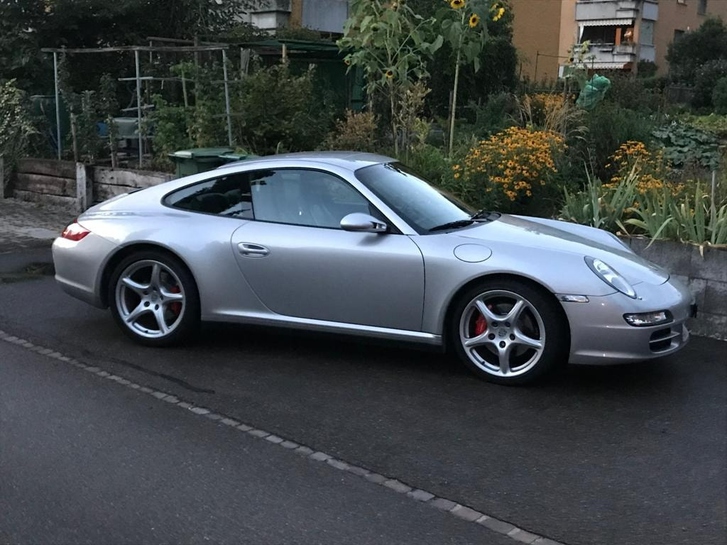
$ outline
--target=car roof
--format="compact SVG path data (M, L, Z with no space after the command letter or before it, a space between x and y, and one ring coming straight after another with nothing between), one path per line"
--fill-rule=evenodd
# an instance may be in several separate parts
M222 165L217 169L224 169L242 166L253 166L259 164L263 165L267 163L291 161L292 164L297 164L313 163L330 165L354 171L367 166L395 161L393 158L383 155L365 152L345 151L323 151L319 152L305 152L282 154L251 158Z

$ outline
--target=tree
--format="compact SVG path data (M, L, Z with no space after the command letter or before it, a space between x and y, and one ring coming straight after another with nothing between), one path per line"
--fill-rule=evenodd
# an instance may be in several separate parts
M148 36L188 39L198 36L211 36L228 31L240 22L242 15L253 6L260 5L269 0L100 0L0 0L0 81L16 77L20 86L32 92L48 92L52 85L52 62L51 57L40 52L40 48L75 48L146 44ZM84 56L82 72L76 65L77 60L69 59L72 78L78 72L85 81L98 81L102 73L109 72L115 77L128 69L128 59L99 56Z

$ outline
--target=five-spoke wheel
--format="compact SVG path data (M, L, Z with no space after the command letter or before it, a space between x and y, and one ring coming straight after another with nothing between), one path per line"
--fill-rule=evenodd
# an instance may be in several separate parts
M562 318L554 302L542 292L526 283L512 279L502 279L493 281L486 281L464 293L456 305L453 322L450 331L451 338L460 357L468 367L481 377L494 382L516 384L529 382L541 376L567 357L568 335Z
M144 344L161 346L176 343L195 328L199 320L199 299L195 283L186 268L174 258L160 252L144 252L129 256L117 266L110 285L109 300L113 315L124 331L135 340Z

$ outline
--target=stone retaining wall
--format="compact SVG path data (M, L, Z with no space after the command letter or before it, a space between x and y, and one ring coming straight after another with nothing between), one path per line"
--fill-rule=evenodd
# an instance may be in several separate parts
M698 246L669 241L656 241L649 247L649 239L633 238L625 240L637 254L665 268L688 285L695 297L699 309L697 318L691 320L689 325L693 334L727 341L727 250L705 247L702 255Z

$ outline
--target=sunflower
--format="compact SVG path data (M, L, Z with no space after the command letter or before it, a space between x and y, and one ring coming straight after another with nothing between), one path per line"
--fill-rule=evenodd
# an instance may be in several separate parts
M463 8L465 5L465 0L450 0L450 7L453 9L457 10Z
M505 8L501 6L497 10L492 19L496 22L497 21L502 18L505 12Z
M480 20L479 16L476 14L472 14L469 19L469 24L470 28L475 28L479 24Z
M394 71L391 69L387 69L385 73L385 77L388 79L393 79L394 75Z

